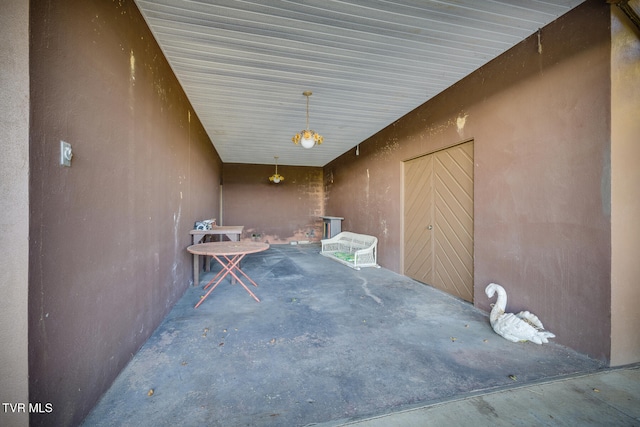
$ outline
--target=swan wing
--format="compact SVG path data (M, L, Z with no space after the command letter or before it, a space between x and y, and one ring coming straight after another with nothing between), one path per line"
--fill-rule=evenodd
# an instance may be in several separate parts
M536 315L527 311L521 311L520 313L516 314L517 317L521 319L530 324L536 328L540 330L541 330L545 329L542 323Z
M524 311L517 314L516 316L520 318L534 327L537 331L536 335L530 340L539 344L544 343L548 343L548 338L555 338L555 334L548 331L544 331L544 327L542 323L536 315L528 311Z
M493 326L495 332L502 336L506 339L513 342L524 341L531 341L539 344L548 341L544 341L544 336L539 336L539 330L513 313L506 313L497 319Z

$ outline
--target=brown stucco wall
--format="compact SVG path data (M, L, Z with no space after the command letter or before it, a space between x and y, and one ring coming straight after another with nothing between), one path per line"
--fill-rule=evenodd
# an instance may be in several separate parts
M0 304L0 403L28 403L28 271L29 249L28 229L29 225L29 198L28 194L29 174L29 9L28 2L19 0L4 0L0 7L0 93L0 145L2 152L0 159L0 210L2 214L0 226ZM8 411L0 409L0 426L28 426L28 414Z
M52 413L30 415L32 425L76 425L87 413L125 365L147 339L189 285L191 278L191 259L185 249L190 243L189 231L196 219L208 218L219 211L220 160L133 1L64 0L52 2L30 1L31 46L30 221L29 309L29 402L52 403ZM59 165L60 139L72 144L74 155L70 169Z
M284 181L278 184L271 183L268 178L275 172L275 165L235 164L225 163L223 167L223 183L222 187L223 201L223 225L244 225L242 239L267 242L273 244L280 244L295 241L319 241L322 237L322 221L319 217L323 214L324 195L322 185L322 168L279 165L278 172L285 177Z
M640 299L640 264L637 257L640 252L640 170L637 163L640 158L640 144L638 138L640 134L640 38L640 32L618 8L614 6L612 16L612 53L611 57L612 79L612 276L612 339L611 361L612 365L622 365L639 362L640 357L640 311L637 304ZM640 10L640 1L636 0L630 3L636 10Z
M509 292L509 311L532 310L556 336L555 341L602 360L610 358L611 213L610 208L610 6L603 2L589 1L541 30L542 53L538 53L538 37L534 35L361 144L359 157L352 150L325 166L326 212L345 217L343 229L375 235L379 237L379 263L402 274L402 162L470 139L474 139L475 159L474 182L474 294L475 306L489 310L489 302L483 290L492 281L502 284Z

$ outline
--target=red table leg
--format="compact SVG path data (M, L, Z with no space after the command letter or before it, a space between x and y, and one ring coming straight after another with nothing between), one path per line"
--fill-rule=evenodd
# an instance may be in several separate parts
M199 306L209 295L228 274L229 274L238 281L249 294L258 302L261 302L257 297L245 284L234 271L235 270L239 272L255 286L258 286L250 277L239 268L239 264L241 260L246 254L239 254L230 259L226 256L224 256L224 261L214 254L212 258L215 258L222 267L222 269L203 289L207 289L211 284L215 282L211 288L200 300L194 308L198 308Z
M208 284L204 287L205 290L215 282L221 274L222 276L216 283L214 287L228 274L229 274L229 268L227 268L227 265L233 265L231 263L238 257L242 257L245 255L236 255L235 257L230 260L226 257L225 257L229 263L226 265L221 262L220 261L220 260L215 257L222 266L223 268L218 272L214 278L210 280Z
M258 287L257 283L256 283L243 271L242 270L240 266L240 260L238 260L233 266L235 270L239 272L247 279L256 287ZM224 255L224 257L227 261L229 263L233 262L234 259L235 261L235 257L231 259L230 260L228 256ZM235 283L235 280L240 280L234 274L234 279L232 283L236 284Z

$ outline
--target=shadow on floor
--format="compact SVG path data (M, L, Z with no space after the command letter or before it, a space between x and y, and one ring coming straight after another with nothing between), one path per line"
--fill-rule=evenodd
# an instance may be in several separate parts
M223 282L198 309L192 308L203 294L202 288L215 272L204 274L200 286L190 288L84 421L86 426L162 426L166 425L251 426L283 425L299 426L358 419L446 400L469 393L496 390L582 372L593 372L605 367L599 362L556 344L511 343L496 335L490 327L487 314L454 297L387 270L372 268L356 271L319 255L319 245L274 245L266 252L250 255L243 260L243 268L260 286L253 289L262 302L255 302L241 286Z

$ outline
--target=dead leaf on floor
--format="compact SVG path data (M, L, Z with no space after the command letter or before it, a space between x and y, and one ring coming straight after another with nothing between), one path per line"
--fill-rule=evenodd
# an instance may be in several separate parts
M224 342L220 342L222 343L219 343L219 346L224 346Z
M512 374L507 376L509 377L509 378L514 381L517 381L517 376Z
M451 341L454 342L458 339L455 337L450 337Z
M276 340L277 339L273 338L270 340L270 344L275 344Z
M593 391L597 393L601 392L600 391L599 389L595 388L593 388Z
M154 394L154 390L152 389L151 388L148 392L148 396L152 396Z

